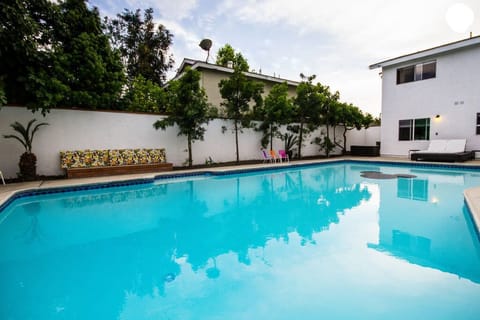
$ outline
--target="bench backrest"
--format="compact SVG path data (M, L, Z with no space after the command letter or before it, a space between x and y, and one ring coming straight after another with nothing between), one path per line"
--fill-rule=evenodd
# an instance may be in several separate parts
M60 151L60 156L61 168L80 168L114 166L140 164L146 164L165 163L166 161L165 149L128 149L94 150L90 150L65 151Z
M442 140L438 139L440 140L431 140L428 149L425 151L429 152L436 153L441 153L445 152L445 148L447 143L447 140Z
M466 139L451 139L453 140L448 140L447 143L445 150L445 152L449 153L453 153L464 152L465 150L466 143Z
M436 140L431 140L428 149L425 151L432 153L453 153L464 152L465 150L466 143L466 139L453 139L445 140L440 139Z

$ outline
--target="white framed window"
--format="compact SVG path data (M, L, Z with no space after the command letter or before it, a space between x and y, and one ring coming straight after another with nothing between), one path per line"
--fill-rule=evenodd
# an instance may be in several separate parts
M405 141L412 140L412 133L413 123L413 119L410 119L406 120L400 120L399 123L399 140L401 141Z
M399 84L428 79L436 77L436 61L430 61L428 62L422 63L408 66L397 69L397 84Z
M411 119L399 120L399 141L422 140L430 140L430 118L420 118L418 119Z

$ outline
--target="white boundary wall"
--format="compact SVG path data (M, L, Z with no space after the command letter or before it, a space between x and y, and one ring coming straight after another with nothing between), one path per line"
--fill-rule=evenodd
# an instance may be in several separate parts
M17 134L9 125L16 121L24 125L34 118L39 122L46 122L50 125L41 127L34 138L32 151L37 155L37 175L60 175L64 173L60 167L59 151L66 150L132 148L165 148L168 161L177 166L183 165L188 157L186 136L177 136L178 131L176 127L170 127L165 130L154 130L153 123L162 117L158 115L125 113L119 112L70 110L64 109L52 109L44 118L39 112L35 114L23 107L1 107L0 112L0 169L6 178L15 178L18 171L18 161L24 149L19 142L13 139L3 139L4 134ZM210 122L206 131L204 141L196 141L193 145L193 164L204 164L206 159L210 157L216 162L224 162L235 161L235 144L234 135L230 129L222 135L222 126L233 127L230 121L217 119ZM260 148L261 132L257 132L252 129L244 129L239 138L240 160L261 159ZM370 130L355 130L349 131L347 141L351 140L352 144L375 145L375 141L380 141L379 130L374 131ZM311 156L321 154L317 145L309 143L313 137L320 135L320 129L305 139L305 145L302 149L302 156ZM274 140L274 149L283 149L283 142L279 140Z
M350 150L350 145L362 145L375 146L380 140L380 134L381 126L374 126L367 129L356 130L356 129L348 131L347 134L347 150Z

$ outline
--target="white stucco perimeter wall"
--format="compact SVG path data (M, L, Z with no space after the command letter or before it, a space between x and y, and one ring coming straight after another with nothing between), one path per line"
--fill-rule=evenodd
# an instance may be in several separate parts
M6 178L15 178L18 171L18 161L24 149L19 142L13 139L3 139L4 134L16 134L10 126L13 122L17 121L25 125L34 117L39 122L48 122L49 126L41 127L34 138L33 151L37 156L37 174L42 175L60 175L64 173L60 167L59 151L66 150L132 148L165 148L168 162L172 163L176 166L184 165L188 157L186 136L178 136L177 127L170 127L165 130L154 130L153 123L162 117L158 115L138 114L114 112L53 109L44 117L39 113L34 113L22 107L2 107L0 111L0 168ZM217 119L210 122L207 127L204 141L196 141L193 145L193 164L205 164L205 160L211 157L214 162L224 162L235 161L235 142L231 121ZM261 133L251 129L244 129L239 139L240 160L261 159L260 149ZM318 136L323 129L319 129L306 138L302 152L302 156L310 156L322 154L317 145L309 143L314 137ZM348 138L358 144L374 145L378 137L371 139L366 132L354 130L349 132ZM284 149L283 141L276 139L273 144L275 149ZM227 127L227 131L222 133L222 126Z
M350 150L350 146L354 145L358 145L373 146L377 145L377 142L380 142L380 126L374 126L367 129L363 129L359 130L354 129L347 132L347 150Z
M37 173L43 175L59 175L63 173L60 167L59 151L64 150L96 149L135 148L155 148L166 147L168 160L174 162L181 147L176 138L176 130L172 127L164 132L156 131L153 127L153 123L160 117L140 114L129 114L110 112L67 110L58 109L52 110L45 118L39 113L34 114L23 107L3 107L0 111L0 135L15 133L10 126L15 120L25 125L34 118L39 122L46 122L50 125L40 128L34 138L32 151L37 155ZM0 143L0 167L6 177L15 177L18 170L18 160L24 149L17 140L1 138Z

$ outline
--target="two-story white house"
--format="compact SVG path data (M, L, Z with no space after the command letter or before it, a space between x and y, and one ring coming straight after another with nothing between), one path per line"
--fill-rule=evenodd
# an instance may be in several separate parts
M410 150L420 150L427 149L430 140L437 139L444 139L463 138L467 139L466 150L475 150L480 149L480 35L463 40L387 60L370 65L370 69L381 68L382 84L381 145L381 154L387 156L407 156Z

